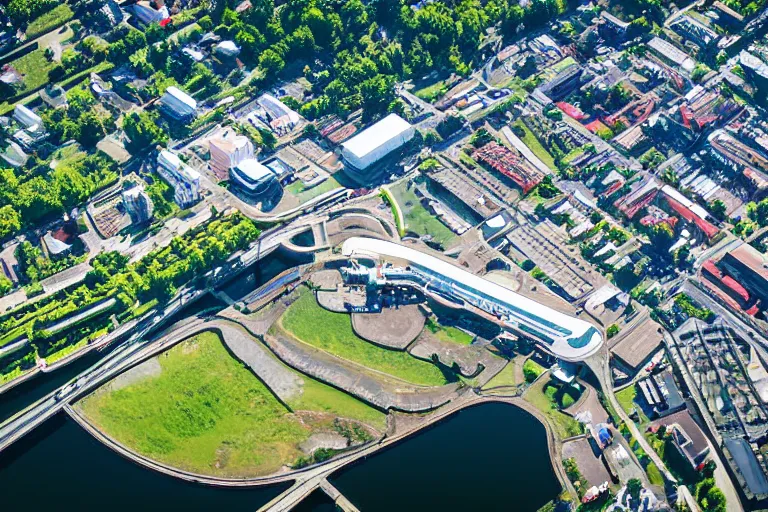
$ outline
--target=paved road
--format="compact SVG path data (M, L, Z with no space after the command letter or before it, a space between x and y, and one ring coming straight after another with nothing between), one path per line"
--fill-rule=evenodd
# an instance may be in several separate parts
M155 343L147 336L165 319L170 317L191 302L203 295L205 291L183 288L168 304L163 311L136 325L132 335L109 355L84 372L75 380L53 392L0 425L0 452L6 448L62 409L73 400L147 357L147 353L152 353L166 346L181 335L188 335L187 329L178 329L173 336ZM293 225L274 231L241 256L232 267L223 271L224 274L236 273L273 251L284 241L295 235L297 231L306 229L306 222L299 225Z

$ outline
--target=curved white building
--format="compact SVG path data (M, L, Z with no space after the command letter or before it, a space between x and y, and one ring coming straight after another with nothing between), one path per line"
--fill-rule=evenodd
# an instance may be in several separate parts
M367 183L369 177L363 171L393 151L401 147L413 138L415 130L409 123L396 114L391 114L342 144L342 156L347 164L346 168L347 172L353 178L362 183Z
M562 313L514 292L507 288L466 271L448 262L417 250L396 243L369 238L353 237L344 242L342 252L344 256L369 258L407 265L408 275L395 271L390 279L394 281L399 278L419 281L426 292L467 303L501 319L509 328L539 341L555 356L566 361L580 361L597 352L603 344L603 338L599 330L588 322Z

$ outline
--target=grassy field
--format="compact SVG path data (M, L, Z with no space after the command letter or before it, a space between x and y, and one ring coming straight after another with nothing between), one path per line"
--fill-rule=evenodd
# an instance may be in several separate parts
M438 82L414 91L414 95L421 99L430 103L434 103L449 90L448 85L443 81L438 81Z
M35 89L45 84L49 81L48 75L49 71L55 67L56 63L47 59L44 54L44 49L41 48L33 51L15 60L10 63L17 71L23 75L23 79L21 83L21 87L17 90L17 94L21 95L27 92Z
M30 22L26 30L26 34L28 41L48 32L49 31L62 25L73 18L74 14L70 6L65 3L61 3L49 11L44 13L34 20Z
M157 358L162 369L159 375L150 375L119 389L103 388L82 401L79 405L88 418L114 439L145 456L190 471L219 476L243 477L269 474L294 461L301 454L296 446L311 435L310 429L288 411L256 376L230 356L218 337L212 333L204 333L174 347Z
M623 410L628 414L632 414L633 409L637 410L641 425L646 424L649 420L640 406L636 406L635 401L637 390L635 385L631 385L614 394Z
M551 426L558 437L563 439L577 435L582 434L582 428L580 424L571 417L557 410L556 406L543 390L546 383L546 379L541 379L529 388L522 397L534 406L547 416Z
M287 186L285 190L296 198L301 203L308 201L322 194L338 188L342 186L332 174L326 181L312 188L305 189L301 181L297 181Z
M300 298L290 306L279 321L285 330L301 341L342 358L390 375L414 384L429 386L438 386L446 383L446 379L439 369L430 363L416 359L405 352L386 349L372 344L356 336L352 330L350 316L346 314L329 312L319 306L313 294L305 290Z
M516 377L516 369L515 360L511 361L485 385L483 389L488 389L503 386L508 386L512 387L520 385Z
M303 392L300 398L290 401L288 405L295 410L304 410L331 413L337 416L357 420L372 426L383 432L386 428L386 414L337 389L310 378L302 375L304 382Z
M557 168L553 157L539 141L533 132L522 121L518 120L514 125L524 131L525 135L521 138L524 144L548 167L552 170Z
M428 319L426 323L427 329L439 339L443 341L464 345L468 345L472 343L475 337L462 330L451 326L444 326L437 323L433 319Z
M448 246L456 239L456 235L437 218L428 211L421 203L419 197L415 194L413 186L409 190L407 181L403 181L389 188L402 211L406 224L405 229L416 233L420 235L428 235L432 236L434 240L444 246Z

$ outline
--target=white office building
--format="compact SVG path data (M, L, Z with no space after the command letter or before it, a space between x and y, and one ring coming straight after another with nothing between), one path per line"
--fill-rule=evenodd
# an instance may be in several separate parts
M393 151L398 149L412 139L415 133L414 128L406 121L396 114L391 114L368 128L359 134L342 144L342 155L348 167L352 167L351 176L359 181L365 181L365 175L361 172Z
M174 200L181 208L187 208L200 200L200 174L195 170L191 168L181 161L178 156L168 151L163 150L158 157L158 162L157 171L174 189Z

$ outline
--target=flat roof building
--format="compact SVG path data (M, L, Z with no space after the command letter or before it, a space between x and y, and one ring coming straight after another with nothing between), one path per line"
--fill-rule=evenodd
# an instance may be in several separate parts
M413 138L415 130L409 123L396 114L391 114L342 144L342 155L345 161L350 176L361 183L369 183L371 177L369 173L363 173L363 171L393 151L401 147Z
M725 255L720 261L720 266L740 284L765 301L768 300L768 257L747 243L743 244Z
M245 160L254 158L254 147L252 143L246 136L240 135L230 129L226 129L216 135L208 140L210 156L210 167L219 179L224 180L229 179L229 170L240 163Z
M260 163L255 159L245 159L239 163L230 170L230 177L234 183L250 196L261 199L270 199L279 195L281 190L280 184L275 173L270 169Z
M566 361L581 361L597 352L603 344L603 337L596 327L585 321L562 313L516 293L505 287L475 275L441 259L417 250L396 243L369 238L353 237L344 242L342 249L343 255L352 258L359 257L380 260L384 259L397 260L406 265L404 269L392 269L391 281L409 282L420 286L426 294L443 298L457 304L469 304L502 321L504 325L522 335L540 341L546 350ZM381 269L383 278L386 283L386 269Z

